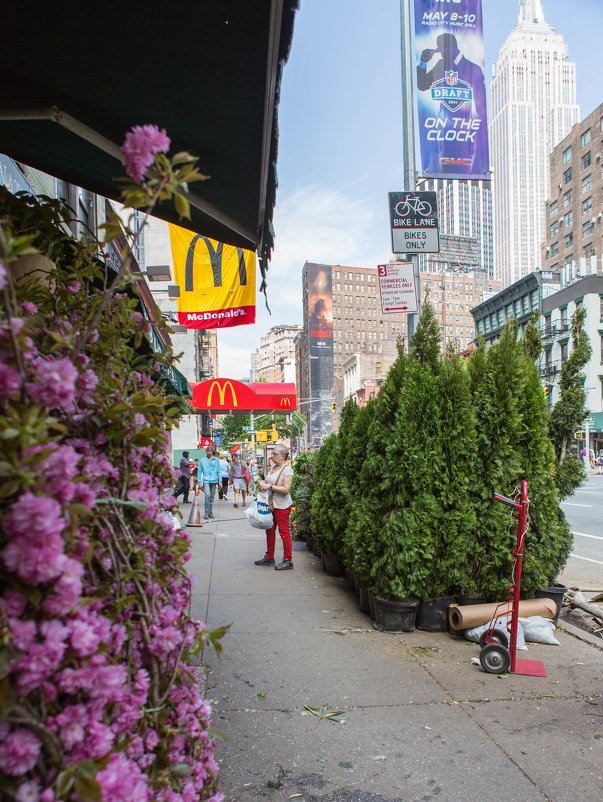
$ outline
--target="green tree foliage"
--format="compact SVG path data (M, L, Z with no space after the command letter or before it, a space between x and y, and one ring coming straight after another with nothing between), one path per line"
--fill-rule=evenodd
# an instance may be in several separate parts
M314 491L311 503L311 516L310 533L312 538L322 550L328 550L328 545L333 539L333 533L330 527L329 504L329 491L328 484L330 480L330 456L337 443L338 434L332 434L324 440L318 453L314 469Z
M586 396L584 388L585 377L583 369L590 359L592 350L588 336L583 329L586 311L582 306L573 313L571 324L572 352L562 365L560 377L560 397L553 409L550 418L550 436L554 445L557 462L556 483L562 498L570 496L586 477L584 467L578 455L571 454L568 449L575 430L579 428L588 412L585 408Z
M291 515L292 530L296 539L307 539L310 535L310 513L312 497L314 490L314 469L317 452L300 452L295 458L293 464L294 474L291 491L294 508Z
M566 561L572 537L559 506L559 496L555 481L555 453L549 437L546 404L536 363L541 347L535 320L528 325L524 339L519 339L516 325L509 323L497 344L487 349L482 342L467 362L452 352L439 356L440 334L431 306L426 303L408 357L402 347L377 399L366 410L358 410L350 427L342 426L338 439L330 438L318 455L321 473L343 478L342 489L329 493L317 484L311 524L317 534L323 527L325 543L339 528L340 512L349 510L347 529L339 550L349 571L374 592L390 599L429 598L447 593L484 594L494 599L507 597L516 527L507 507L494 500L495 492L511 497L521 481L527 480L531 505L524 554L522 592L528 595L539 586L551 584ZM354 495L345 502L344 487L352 489ZM346 467L340 465L345 453Z
M251 415L243 413L238 413L224 416L222 420L222 425L224 429L223 443L225 448L241 442L250 439L249 431L244 431L244 426L248 429L251 425ZM272 428L273 416L276 424L279 439L288 439L291 435L291 428L285 415L277 414L273 415L268 414L255 417L255 427L256 431L263 429L269 430Z
M382 531L384 519L390 508L390 496L393 486L392 479L387 469L388 447L391 442L402 381L409 361L402 343L398 343L398 359L391 367L376 399L371 405L370 423L366 437L366 456L356 480L356 491L351 506L349 523L345 534L348 544L346 549L349 568L363 585L369 584L375 550Z

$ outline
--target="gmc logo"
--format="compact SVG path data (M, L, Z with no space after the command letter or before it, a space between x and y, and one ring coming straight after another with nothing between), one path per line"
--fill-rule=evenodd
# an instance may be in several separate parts
M472 166L473 160L472 158L464 158L444 157L440 157L440 165L453 165L464 166L468 167Z

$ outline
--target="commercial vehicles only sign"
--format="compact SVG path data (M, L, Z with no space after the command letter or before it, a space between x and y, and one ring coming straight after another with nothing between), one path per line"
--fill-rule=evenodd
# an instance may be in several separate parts
M390 192L389 198L392 239L392 250L394 254L403 253L411 254L420 253L436 253L440 252L436 192Z
M392 264L378 266L378 277L381 300L382 314L405 313L416 313L418 308L415 281L414 265L410 262L401 262Z

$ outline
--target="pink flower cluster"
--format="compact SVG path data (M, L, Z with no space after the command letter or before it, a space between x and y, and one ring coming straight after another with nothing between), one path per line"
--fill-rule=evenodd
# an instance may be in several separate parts
M164 128L160 130L156 125L143 125L133 127L126 135L122 146L123 160L128 175L136 181L142 182L147 170L153 163L155 154L168 151L170 144L170 140Z
M95 767L101 802L221 802L223 795L215 790L216 765L209 728L211 710L196 688L196 678L188 662L187 650L204 637L205 625L189 618L191 583L184 572L190 537L175 531L172 517L174 476L165 433L157 434L156 419L140 403L124 410L124 398L160 393L151 376L155 367L133 369L124 357L123 337L102 322L75 358L68 343L77 342L91 313L81 301L87 285L73 274L59 278L63 291L56 296L66 306L61 318L45 317L39 288L34 301L21 295L11 314L0 318L0 400L3 410L29 421L23 428L21 454L7 458L5 441L0 442L0 459L15 468L19 489L0 499L0 567L6 580L0 591L0 623L4 626L11 696L39 719L39 731L11 720L10 710L0 726L0 766L10 798L22 802L56 802L56 780L62 770L88 760ZM156 154L168 150L169 138L155 126L141 126L127 135L123 154L141 178ZM132 331L146 329L148 322L132 314L129 296L119 293L109 304L109 318L120 320ZM58 740L65 762L58 768L45 752L48 741L39 736L43 726ZM136 434L148 436L153 445L135 446ZM22 415L26 403L33 409L30 419ZM15 341L23 353L19 360L13 351ZM66 338L58 346L54 333Z

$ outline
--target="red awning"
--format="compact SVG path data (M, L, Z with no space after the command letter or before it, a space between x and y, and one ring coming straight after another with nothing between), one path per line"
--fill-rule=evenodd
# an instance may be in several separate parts
M297 408L295 384L291 383L243 383L231 379L217 378L198 383L191 383L193 394L192 401L194 408L201 411L219 414L239 412L243 413L254 412L280 412L286 414Z

